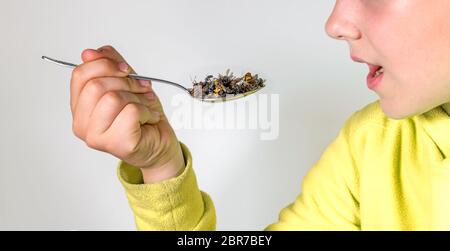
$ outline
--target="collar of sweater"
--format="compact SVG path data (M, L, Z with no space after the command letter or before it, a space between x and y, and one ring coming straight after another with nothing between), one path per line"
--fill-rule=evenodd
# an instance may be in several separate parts
M450 116L446 112L442 106L439 106L423 114L418 116L421 121L424 128L427 133L435 143L443 155L443 159L447 159L450 160Z

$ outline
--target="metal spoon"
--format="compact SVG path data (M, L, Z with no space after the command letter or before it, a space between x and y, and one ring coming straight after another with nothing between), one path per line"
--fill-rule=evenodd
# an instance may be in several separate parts
M249 95L254 93L262 89L264 87L260 87L254 90L247 92L239 94L228 94L224 97L198 97L191 95L190 89L187 88L177 83L162 79L147 77L138 75L133 73L128 75L128 77L133 79L142 80L153 81L168 84L179 88L186 92L190 97L206 102L223 102L237 99L242 98ZM64 67L74 68L78 66L75 64L54 59L46 56L42 56L42 59Z

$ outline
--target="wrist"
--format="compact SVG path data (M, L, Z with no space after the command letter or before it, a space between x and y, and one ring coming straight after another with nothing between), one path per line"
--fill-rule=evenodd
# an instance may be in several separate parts
M178 146L176 153L166 162L160 165L149 168L140 168L143 176L144 184L151 184L161 182L179 176L183 171L185 167L185 163L184 156L181 149L181 146Z

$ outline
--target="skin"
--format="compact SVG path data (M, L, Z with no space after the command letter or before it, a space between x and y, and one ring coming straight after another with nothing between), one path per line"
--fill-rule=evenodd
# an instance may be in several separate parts
M380 96L381 107L387 116L396 119L400 119L423 113L441 105L450 115L450 0L337 0L334 8L326 24L326 32L333 38L346 41L349 45L351 55L371 64L383 66L385 71L382 83L373 90Z
M423 113L441 105L450 115L450 20L450 0L338 0L326 24L326 31L332 38L347 41L350 47L350 55L361 61L382 66L385 70L382 83L373 90L379 95L382 109L390 118L399 119ZM156 183L179 175L185 166L181 148L175 134L164 113L162 106L152 88L151 83L132 80L125 77L133 71L122 56L111 46L105 46L96 50L86 49L82 54L83 63L73 71L71 82L71 108L73 119L73 133L92 148L109 153L138 168L142 171L144 183Z
M73 119L73 131L75 135L86 143L90 148L109 153L126 162L141 169L145 183L156 183L177 176L185 165L180 145L165 115L160 102L153 90L150 82L133 80L125 77L130 73L135 73L122 56L111 46L105 46L96 50L87 49L82 52L83 63L74 69L71 80L71 108Z

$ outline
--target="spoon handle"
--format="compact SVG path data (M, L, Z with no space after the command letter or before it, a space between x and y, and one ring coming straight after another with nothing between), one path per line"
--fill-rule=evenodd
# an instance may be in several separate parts
M189 92L189 90L185 87L177 83L172 82L167 80L142 76L132 73L127 76L128 77L134 79L141 80L154 81L168 84L179 88L187 92ZM63 67L74 68L78 66L78 65L72 63L66 62L48 57L46 56L42 56L42 59L53 63Z

